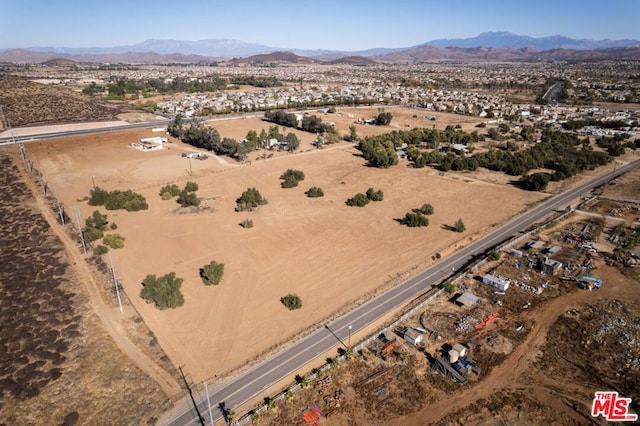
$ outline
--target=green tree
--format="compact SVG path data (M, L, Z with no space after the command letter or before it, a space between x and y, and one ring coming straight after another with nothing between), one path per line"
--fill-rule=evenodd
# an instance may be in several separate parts
M259 206L268 204L268 200L262 197L260 193L257 189L252 187L243 192L240 197L236 201L236 211L251 211L255 210Z
M105 205L109 198L109 192L99 187L96 187L90 190L90 196L88 202L89 205L94 206Z
M106 246L102 245L97 245L93 250L93 255L95 256L99 256L107 253L109 249Z
M92 216L88 217L85 221L86 228L95 228L101 231L104 231L108 223L107 216L102 214L96 209L92 214Z
M466 230L466 226L465 225L461 219L458 219L455 223L453 228L454 228L455 231L461 233L465 231Z
M188 207L192 206L196 207L200 205L200 200L194 192L188 192L186 189L181 191L177 199L177 203L181 205L181 207Z
M489 255L489 259L492 261L496 261L500 259L500 252L496 250L492 250Z
M405 217L400 220L401 223L409 227L425 227L429 225L429 221L427 217L420 213L410 212L405 213Z
M323 197L324 195L324 193L322 189L314 186L315 187L312 187L304 193L309 197L312 198Z
M446 292L450 294L453 294L457 292L457 287L454 283L448 282L443 287Z
M178 186L174 184L170 184L162 187L159 192L159 194L163 200L167 200L174 197L178 196L180 194L180 190Z
M519 186L525 190L534 191L542 191L546 188L548 184L552 177L547 173L538 172L540 173L534 173L530 175L524 176L518 181Z
M258 141L259 141L257 132L254 130L249 130L245 138L246 140L245 146L247 150L247 152L251 152L257 149L258 145Z
M184 191L190 192L194 192L198 191L199 187L197 183L190 181L189 181L185 184Z
M281 303L285 306L290 310L300 309L302 306L302 301L298 295L294 294L289 294L280 298Z
M357 129L354 123L349 126L349 135L344 138L347 141L351 142L355 142L358 140Z
M434 213L434 209L432 205L428 203L424 203L421 207L417 209L413 209L413 212L418 213L420 213L424 215L431 215Z
M346 205L349 206L353 206L362 207L367 205L370 201L365 194L361 193L357 193L354 197L350 198L346 201Z
M124 247L124 244L125 238L119 234L115 233L116 234L110 234L106 235L103 239L103 244L113 249L119 249Z
M90 227L85 227L83 230L83 235L84 239L86 242L90 242L103 238L104 234L102 230L96 228Z
M391 113L389 112L381 112L376 116L375 120L375 124L378 125L386 125L390 124L393 117Z
M202 280L205 285L215 285L219 284L223 276L224 272L224 264L213 261L208 264L204 266L200 269L200 276Z
M254 225L253 220L249 219L245 219L239 224L244 228L252 228Z
M374 188L370 187L366 192L366 198L371 201L378 202L378 201L382 201L384 197L383 191L381 190L375 190Z
M160 309L175 308L184 305L184 298L180 288L183 282L183 278L177 278L174 272L172 272L158 278L154 275L147 275L142 282L143 287L140 293L140 297L144 299L147 303L154 303L156 307Z
M299 139L294 133L291 132L287 134L285 139L287 143L287 150L290 151L294 151L298 149L300 144L300 140Z
M282 188L289 188L296 187L300 181L304 180L305 176L303 171L292 169L288 169L279 177L284 181L280 184Z

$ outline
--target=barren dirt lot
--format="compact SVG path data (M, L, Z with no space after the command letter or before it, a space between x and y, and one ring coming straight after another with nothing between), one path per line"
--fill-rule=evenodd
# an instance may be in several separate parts
M174 141L168 150L142 153L126 146L130 142L151 134L145 130L67 139L28 145L30 155L67 207L77 203L85 218L95 209L77 200L88 195L93 175L96 184L106 189L134 189L146 196L150 209L142 212L107 211L109 219L118 223L118 232L126 238L125 248L112 253L125 289L175 365L185 366L196 381L226 372L243 364L274 345L321 321L344 305L357 300L414 265L429 260L432 255L510 217L544 195L482 182L464 175L442 174L430 169L409 169L404 162L388 170L370 169L352 147L319 150L260 161L240 167L225 166L227 159L192 160L193 176L188 176L189 162L178 154L191 148ZM148 274L164 274L173 271L185 280L182 287L187 303L178 309L161 312L138 297L142 279ZM178 214L175 200L162 201L157 192L164 183L176 182L182 186L189 178L200 185L198 193L210 210L197 214ZM394 220L429 201L435 209L428 228L407 228ZM234 212L236 198L248 187L256 187L270 202L255 212ZM225 263L225 275L220 286L204 287L199 277L199 268L213 260ZM346 199L371 187L384 190L384 201L361 208L345 206ZM281 189L279 177L288 167L303 170L307 178L297 188ZM303 308L290 313L278 300L287 293L296 293L303 299ZM468 230L461 235L442 228L450 224L462 217ZM307 198L303 193L311 186L322 187L326 195L322 199ZM243 229L238 223L247 218L254 220L255 228Z
M66 254L61 240L55 235L10 157L5 151L0 151L0 185L3 195L0 214L0 325L0 425L87 424L146 424L166 398L157 384L135 366L115 345L103 328L91 306L86 290Z

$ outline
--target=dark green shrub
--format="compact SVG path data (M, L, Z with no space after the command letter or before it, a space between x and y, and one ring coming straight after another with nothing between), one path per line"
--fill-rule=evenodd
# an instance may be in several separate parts
M290 310L300 309L302 306L302 301L298 295L294 294L289 294L285 296L280 298L281 303L285 306Z
M236 201L237 205L236 207L236 211L251 211L255 210L258 206L264 205L268 203L267 199L262 197L258 190L255 188L248 188Z
M200 276L202 280L205 285L215 285L219 284L223 276L224 272L224 264L213 261L208 264L204 266L200 269Z
M400 222L405 225L409 227L425 227L429 225L429 221L427 217L420 213L408 212L405 216Z
M376 190L373 188L369 188L366 193L366 197L371 201L377 202L378 201L382 201L384 197L383 191L381 190Z
M154 303L156 307L160 309L175 308L184 305L184 297L180 289L183 279L176 277L174 271L159 278L154 275L148 275L142 282L143 287L140 293L140 297L144 299L148 303Z
M347 200L346 203L349 206L354 206L361 207L365 206L370 202L366 195L361 193L358 193L353 197Z
M93 250L94 257L95 256L99 256L103 254L106 254L109 250L106 246L102 245L97 245Z
M322 189L318 187L311 187L310 189L305 192L305 194L309 197L313 198L322 197L324 196L324 193Z
M103 244L113 249L119 249L124 247L124 244L125 238L119 234L107 234L103 239Z

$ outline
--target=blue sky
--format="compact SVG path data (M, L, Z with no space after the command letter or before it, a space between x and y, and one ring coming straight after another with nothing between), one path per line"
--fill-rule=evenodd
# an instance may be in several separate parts
M460 38L471 37L487 31L507 31L536 37L560 34L575 38L605 39L640 39L640 0L634 0L437 0L367 0L362 1L250 0L221 1L217 0L0 0L0 48L10 48L38 46L75 47L102 47L133 44L149 39L199 40L204 39L233 39L263 44L274 47L344 50L358 50L376 47L408 47L438 38Z

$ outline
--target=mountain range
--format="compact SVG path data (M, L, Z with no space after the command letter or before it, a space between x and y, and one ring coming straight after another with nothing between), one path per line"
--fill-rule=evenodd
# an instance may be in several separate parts
M375 48L358 51L306 50L277 47L228 39L211 39L195 41L173 40L148 40L134 45L94 48L34 47L26 49L8 49L0 52L0 62L42 62L57 58L63 58L81 62L167 63L209 63L269 54L275 52L289 52L299 58L290 58L297 63L306 62L298 57L321 61L340 61L344 57L365 57L379 62L480 61L543 61L566 60L608 60L613 59L640 60L640 40L598 40L574 39L559 35L539 38L519 35L507 32L487 32L472 38L434 40L415 46L395 48ZM248 62L265 62L259 57Z

